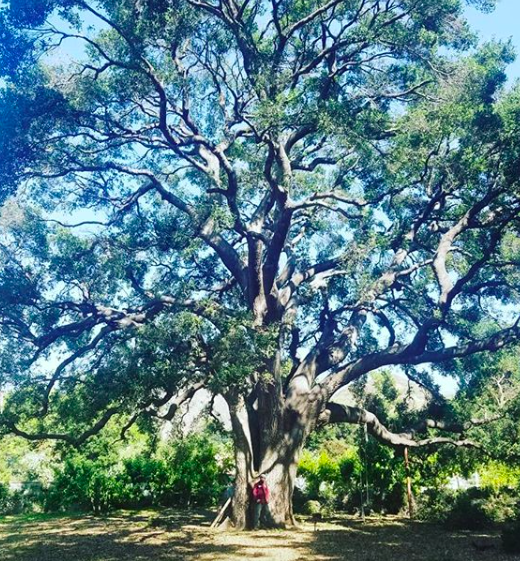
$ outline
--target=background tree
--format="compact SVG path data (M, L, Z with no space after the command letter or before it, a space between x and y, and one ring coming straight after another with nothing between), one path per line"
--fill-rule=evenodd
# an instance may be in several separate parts
M394 433L366 409L335 405L331 400L340 389L381 366L406 365L406 373L436 395L431 378L413 366L447 361L503 347L517 339L520 330L513 309L518 300L518 177L520 92L501 95L505 64L513 58L508 45L488 44L464 57L453 55L475 44L461 12L468 2L488 9L494 2L403 0L44 0L11 0L2 4L0 26L2 68L5 75L1 91L2 193L6 200L2 216L1 275L2 376L15 389L1 419L5 430L34 439L55 438L79 445L124 410L133 417L171 415L203 386L225 398L231 415L237 474L233 519L238 526L246 525L248 488L256 472L265 472L272 491L272 513L275 524L292 523L292 493L298 458L308 436L317 425L339 422L363 423L375 437L396 447L437 443L468 444L467 439L425 434L428 429L466 431L466 425L444 422L441 414ZM82 414L70 420L62 393L83 404Z

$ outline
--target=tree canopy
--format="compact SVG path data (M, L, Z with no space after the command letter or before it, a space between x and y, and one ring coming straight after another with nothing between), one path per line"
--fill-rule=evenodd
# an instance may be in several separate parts
M132 423L141 417L172 417L179 405L203 387L225 398L231 411L238 464L246 462L248 473L274 465L281 454L297 456L308 434L318 425L341 421L366 423L374 436L395 446L468 441L425 433L428 429L464 431L459 424L428 419L404 432L390 432L371 411L331 403L337 391L382 366L399 365L436 400L441 399L429 371L416 366L430 363L441 373L464 369L464 360L479 352L496 351L518 340L519 220L520 90L504 91L505 69L514 56L507 42L478 45L462 14L467 3L491 10L492 1L429 0L9 0L0 8L0 121L2 218L0 290L1 378L13 390L1 418L4 429L31 438L61 438L78 445L123 411Z

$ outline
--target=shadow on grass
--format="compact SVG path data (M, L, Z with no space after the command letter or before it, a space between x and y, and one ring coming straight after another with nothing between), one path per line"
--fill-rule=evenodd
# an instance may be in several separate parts
M195 559L203 557L214 550L214 545L206 531L200 527L210 523L207 513L184 513L168 512L136 514L119 513L103 517L86 516L80 517L37 517L19 521L11 520L3 526L0 536L0 557L2 561L122 561ZM234 546L221 549L222 554L231 559L238 549ZM189 524L194 525L196 532L185 526Z
M299 542L300 534L293 532L288 544L288 533L275 531L241 532L216 532L208 529L215 513L205 512L162 511L158 512L130 513L122 512L102 517L89 516L59 517L37 517L17 522L16 517L0 528L0 561L178 561L182 560L221 561L248 561L252 559L279 560L306 555L307 551Z
M208 530L213 514L208 512L167 511L157 512L117 513L104 517L83 516L12 520L0 526L0 561L189 561L248 561L255 558L270 561L308 561L317 559L324 561L498 561L515 559L500 553L497 533L490 538L496 540L496 547L486 552L475 551L471 542L483 534L472 532L449 532L433 525L397 519L372 519L364 523L352 517L338 518L319 525L317 532L309 522L297 531L218 532Z
M309 547L318 558L322 556L329 561L347 560L352 561L391 561L396 560L409 561L496 561L510 558L500 551L500 540L496 532L452 532L435 525L416 521L392 519L388 520L368 520L365 524L361 520L351 519L334 519L334 528L326 527L314 532L314 538ZM480 539L486 539L489 547L488 551L478 551L475 547Z

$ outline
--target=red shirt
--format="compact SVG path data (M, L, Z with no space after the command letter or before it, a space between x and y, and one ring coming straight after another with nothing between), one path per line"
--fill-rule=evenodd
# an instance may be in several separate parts
M258 481L254 486L252 492L255 502L263 504L268 504L269 500L270 493L266 483L262 481Z

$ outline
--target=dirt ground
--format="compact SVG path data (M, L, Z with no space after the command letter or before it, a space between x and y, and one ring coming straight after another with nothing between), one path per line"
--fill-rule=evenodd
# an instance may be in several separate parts
M299 530L279 531L234 532L209 529L212 513L160 512L143 511L138 513L120 513L106 517L81 516L67 517L32 516L0 518L0 561L177 561L181 560L220 561L245 561L259 559L263 561L470 561L520 561L520 556L506 555L500 551L499 531L479 532L450 532L429 524L389 517L368 519L364 524L356 517L343 517L320 523L316 532L311 523L303 521Z

